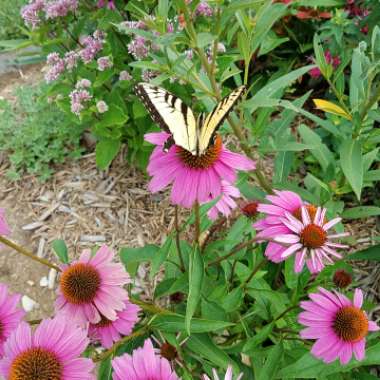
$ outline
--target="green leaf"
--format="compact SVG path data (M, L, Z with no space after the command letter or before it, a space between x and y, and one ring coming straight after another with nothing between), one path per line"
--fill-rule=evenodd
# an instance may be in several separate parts
M160 248L153 259L150 273L150 277L151 279L155 276L163 262L165 261L168 255L172 245L173 241L173 239L171 235L169 235L166 240L162 247Z
M253 350L257 348L257 346L267 339L267 338L271 333L275 325L275 323L271 322L273 323L268 324L262 328L259 332L255 334L252 338L248 339L246 343L243 348L243 352L246 353Z
M290 289L294 289L297 287L298 281L298 276L295 272L294 270L294 266L295 256L293 255L285 261L285 268L284 273L286 286Z
M351 186L356 195L358 200L360 200L363 183L363 160L361 143L356 140L347 140L342 143L340 153L340 161L342 169L344 174Z
M201 296L201 292L204 274L204 264L203 259L198 246L195 246L190 256L189 267L189 291L186 310L186 330L190 336L190 328L191 320L195 312L199 302Z
M114 104L110 104L109 107L108 111L103 114L99 123L101 127L110 127L118 125L123 125L126 123L128 119L128 115L126 114L122 108Z
M357 219L371 216L375 216L380 215L380 207L372 206L359 206L353 208L347 209L342 213L342 217L348 219Z
M131 248L125 247L121 249L119 254L122 262L125 265L133 263L139 263L145 261L152 261L156 255L159 250L159 246L150 244L143 247L137 248Z
M378 244L356 252L345 257L346 260L365 260L376 261L380 261L380 244Z
M202 33L197 34L197 45L199 48L203 48L212 43L215 38L215 36L209 33L202 32Z
M313 131L308 127L303 124L299 126L298 131L302 139L306 144L310 144L315 146L315 148L310 150L311 154L315 157L322 167L323 171L327 171L329 165L334 165L334 157L330 150L329 150L325 144L323 144L321 139L319 135Z
M69 263L68 250L66 245L64 241L60 239L57 239L52 242L52 247L54 251L60 260L61 262L66 264Z
M257 380L271 380L275 378L276 374L279 370L284 352L284 347L281 341L274 346L270 350L268 356L264 365L258 376Z
M118 140L103 138L97 143L96 148L96 163L99 168L103 170L107 168L115 157L119 151L121 144L120 140Z
M98 370L97 379L100 380L111 380L112 378L112 374L111 357L108 358L100 363Z
M258 106L262 106L262 99L272 98L281 90L289 86L300 77L306 73L315 66L313 65L309 65L304 67L297 69L281 77L270 82L261 89L250 99L244 103L244 107L249 109L252 112L258 108Z
M187 332L187 329L185 325L185 317L181 315L159 315L151 324L151 326L160 330L167 332ZM230 327L235 324L223 321L192 318L190 326L190 333L201 333L220 330Z
M204 334L200 335L196 334L196 335L192 334L186 342L186 346L196 354L202 356L213 363L218 367L226 371L227 366L233 363L237 372L238 367L225 352L216 345L208 335Z

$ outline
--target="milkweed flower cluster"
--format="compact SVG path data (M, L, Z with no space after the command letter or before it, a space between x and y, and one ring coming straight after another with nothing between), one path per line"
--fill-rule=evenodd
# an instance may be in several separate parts
M201 16L207 17L211 17L212 16L214 12L212 7L205 1L201 1L198 5L195 11L196 15Z
M96 103L96 107L99 113L102 113L100 114L107 112L109 108L106 102L102 100Z
M21 9L21 15L26 25L32 27L32 29L37 28L44 19L52 19L60 17L65 17L71 12L75 12L78 7L78 0L53 0L49 1L45 0L32 0Z
M87 103L92 100L93 97L88 90L83 88L84 87L79 87L75 89L69 94L71 107L71 111L78 116L79 116L81 112L85 107L85 103Z
M99 8L103 8L106 7L111 10L115 10L116 8L116 6L113 0L99 0L97 4L98 9Z
M98 67L97 65L99 71L104 71L107 69L112 67L113 65L112 60L107 56L103 57L98 58L97 63Z
M290 255L295 255L295 272L302 272L305 262L311 273L317 273L321 271L326 264L333 264L333 258L342 258L341 254L336 251L337 248L347 248L347 246L336 242L334 240L347 236L349 233L339 233L329 234L328 231L334 226L341 221L341 218L336 218L330 221L326 221L326 209L304 203L300 197L295 193L288 191L279 191L275 190L275 195L269 195L265 198L271 203L267 204L259 204L257 210L265 214L265 218L255 223L254 227L260 232L256 235L263 240L271 240L266 248L265 255L272 261L277 263L286 260Z
M105 40L105 34L101 31L94 31L93 35L89 35L81 39L81 44L84 46L78 53L83 62L86 64L90 63L103 48Z

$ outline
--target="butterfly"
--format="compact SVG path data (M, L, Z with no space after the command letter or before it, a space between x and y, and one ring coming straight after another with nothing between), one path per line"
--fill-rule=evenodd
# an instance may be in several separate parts
M237 88L221 100L209 114L202 113L196 118L190 108L179 98L164 89L148 83L140 83L135 86L136 94L142 101L148 110L153 120L164 130L172 135L163 148L167 149L174 143L179 146L197 156L203 155L212 142L216 132L245 91L245 86L241 86Z

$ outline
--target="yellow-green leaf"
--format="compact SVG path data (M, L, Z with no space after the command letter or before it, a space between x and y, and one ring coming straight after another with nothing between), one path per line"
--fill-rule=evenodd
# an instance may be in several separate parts
M315 103L316 108L323 110L325 112L337 115L345 118L348 120L352 120L352 116L343 109L337 105L331 102L321 99L313 99L314 105Z

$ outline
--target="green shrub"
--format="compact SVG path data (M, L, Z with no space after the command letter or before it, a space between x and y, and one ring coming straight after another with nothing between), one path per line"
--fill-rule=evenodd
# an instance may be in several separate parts
M66 117L64 113L53 104L49 104L46 98L40 97L46 90L44 85L18 87L16 91L17 100L14 105L4 99L0 99L0 151L5 151L9 156L11 167L7 174L11 179L18 179L22 172L37 174L43 180L47 179L52 173L51 164L60 163L69 157L79 157L81 150L79 143L83 128L76 125Z
M20 10L24 5L28 3L28 0L16 0L12 1L6 0L0 0L0 40L14 39L22 37L23 33L24 25L23 21L20 15Z

